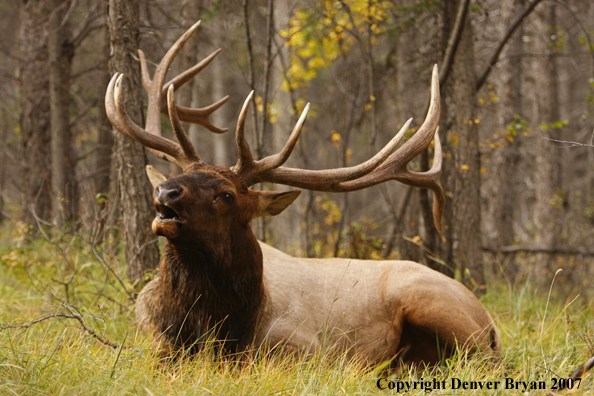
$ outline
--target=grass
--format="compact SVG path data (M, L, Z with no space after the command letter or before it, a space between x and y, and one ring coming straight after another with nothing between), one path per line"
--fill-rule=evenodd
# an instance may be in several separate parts
M61 395L96 394L140 395L199 394L261 395L278 394L319 395L397 393L377 388L378 379L386 376L381 370L360 366L328 351L321 351L307 359L296 356L267 356L254 359L249 365L214 358L209 350L192 358L185 357L169 363L161 363L148 336L136 330L133 311L134 286L124 280L125 268L121 255L105 246L94 247L81 236L59 236L50 242L39 239L19 247L18 236L13 227L1 227L0 233L0 269L0 395L26 395L49 394ZM495 280L482 300L495 319L502 336L504 350L499 365L480 357L468 357L461 353L437 367L425 370L405 370L380 381L381 387L415 385L407 394L428 394L424 388L445 380L446 389L433 390L434 394L520 394L523 386L516 390L504 389L506 377L518 381L545 381L548 390L536 390L530 394L547 394L556 379L564 377L589 357L593 304L576 290L551 282L546 288L536 289L529 281L511 286ZM452 389L452 381L461 386L465 380L468 387L489 381L498 383L498 390ZM592 376L587 376L573 394L594 394Z

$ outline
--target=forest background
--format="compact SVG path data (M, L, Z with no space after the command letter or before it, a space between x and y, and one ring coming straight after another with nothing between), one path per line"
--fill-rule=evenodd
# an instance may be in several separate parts
M230 94L230 101L212 115L213 124L231 131L216 135L198 126L188 126L190 135L207 163L233 165L236 155L233 132L240 105L251 89L256 90L252 118L252 144L260 157L279 150L306 101L314 105L291 165L315 170L359 164L381 148L410 117L414 117L411 133L421 124L427 107L430 72L434 64L439 64L442 95L441 139L445 147L442 181L447 197L443 236L432 225L428 192L391 183L344 195L307 192L283 217L255 225L260 238L293 253L306 256L393 257L420 261L451 275L456 272L478 288L502 261L508 275L520 272L516 257L538 257L526 270L546 277L561 266L578 266L591 259L594 216L594 156L592 148L594 87L593 6L586 1L486 1L476 2L434 1L270 2L198 1L172 5L165 1L130 2L136 24L117 30L123 15L108 19L108 2L62 1L1 1L1 51L0 218L26 237L38 235L35 230L45 223L96 234L97 243L111 233L126 236L128 266L154 268L159 259L156 241L148 226L154 214L143 166L147 162L172 175L180 171L139 149L124 152L131 143L114 133L103 111L103 97L111 73L115 72L120 42L136 41L154 63L181 33L196 20L203 19L200 34L187 46L172 73L187 68L218 48L224 49L215 62L179 93L180 103L202 107ZM142 90L135 85L135 102L128 105L142 121ZM122 56L133 74L139 71L134 48ZM417 169L427 168L431 155L424 155L413 165ZM121 171L128 160L136 177ZM129 271L131 279L140 278L143 268ZM129 218L142 217L133 227ZM164 120L165 133L172 133Z
M230 131L216 134L191 124L186 129L205 162L232 166L236 160L234 129L241 104L252 88L256 92L249 120L251 144L258 158L280 150L307 101L313 106L289 166L320 169L357 165L377 152L410 117L414 117L411 134L422 124L427 108L432 65L439 65L442 105L439 134L445 149L442 182L446 195L443 235L432 226L430 193L392 182L347 194L324 194L307 191L282 215L252 224L259 238L287 252L300 256L411 259L457 278L478 293L527 281L545 291L554 279L588 301L592 294L594 211L594 3L581 0L449 0L387 1L341 0L311 1L218 0L180 1L0 0L0 192L1 268L30 267L41 263L56 275L35 290L42 294L49 290L61 307L75 302L76 278L84 272L86 252L106 271L99 298L128 306L159 261L159 241L149 230L155 212L144 167L148 162L169 175L180 172L114 131L105 115L103 100L109 78L116 71L125 72L130 90L129 110L142 126L146 95L141 88L136 48L141 48L151 62L157 62L176 39L198 19L203 21L198 35L187 44L169 74L177 74L219 48L223 49L211 65L177 93L177 102L190 107L206 106L229 94L231 99L211 116L212 124ZM429 169L432 151L421 155L411 166L417 170ZM32 249L45 242L55 254L50 260ZM119 290L114 296L105 291L106 283ZM169 122L163 118L164 134L171 136ZM262 189L283 188L263 184Z

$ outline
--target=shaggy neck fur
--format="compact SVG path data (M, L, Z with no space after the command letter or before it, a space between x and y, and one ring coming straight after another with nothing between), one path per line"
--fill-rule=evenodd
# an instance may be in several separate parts
M194 352L201 350L207 341L220 340L215 346L215 350L232 353L246 349L253 340L260 310L264 302L263 269L262 252L249 225L245 227L236 227L225 242L213 244L212 241L202 241L182 242L168 241L165 252L165 259L161 265L159 283L160 295L156 322L159 329L174 347L190 348Z

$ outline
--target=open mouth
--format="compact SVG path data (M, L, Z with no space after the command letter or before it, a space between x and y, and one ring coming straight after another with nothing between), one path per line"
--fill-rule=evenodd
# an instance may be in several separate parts
M179 214L173 209L165 205L159 204L160 205L156 205L156 209L159 214L158 216L159 220L164 221L180 221L182 220Z

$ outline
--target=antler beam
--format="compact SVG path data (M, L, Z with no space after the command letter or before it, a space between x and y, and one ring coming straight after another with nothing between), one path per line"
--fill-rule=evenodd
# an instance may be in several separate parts
M252 95L248 96L239 118L236 135L239 157L238 163L231 169L242 178L247 186L264 181L317 191L345 192L363 189L390 180L396 180L415 187L431 189L434 194L433 214L436 228L441 232L441 219L445 202L445 197L440 182L442 155L440 140L437 132L440 112L439 76L437 66L433 68L430 106L425 120L418 132L399 149L395 151L396 147L404 135L411 121L410 119L391 141L371 159L359 165L348 168L321 170L311 170L282 167L296 142L308 110L307 106L283 150L280 153L255 162L244 136L245 115ZM432 168L425 172L414 172L407 169L409 162L427 148L435 136L434 160Z
M221 50L215 51L201 62L164 84L167 72L173 60L179 51L200 25L200 20L184 33L167 52L158 65L151 80L146 59L143 52L139 51L143 84L148 94L148 103L145 129L138 126L127 116L122 98L122 81L123 75L116 73L111 80L106 93L105 102L107 115L114 126L125 135L147 147L154 154L160 158L174 163L184 169L201 160L181 126L180 120L201 125L215 133L224 133L227 129L215 127L209 120L209 116L226 102L230 96L226 96L215 103L204 108L192 109L175 105L172 92L176 90L206 67ZM179 144L162 137L160 117L161 112L169 115Z

